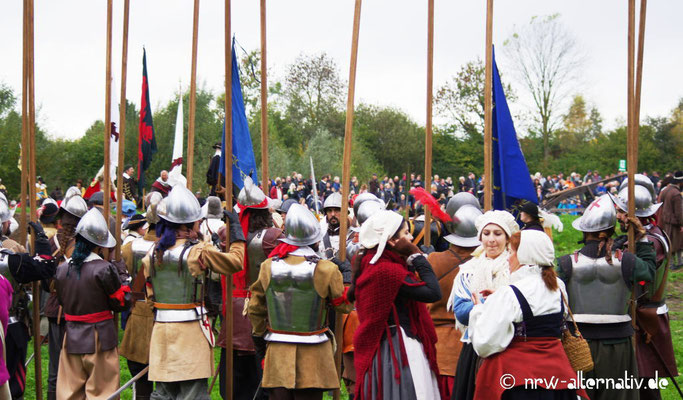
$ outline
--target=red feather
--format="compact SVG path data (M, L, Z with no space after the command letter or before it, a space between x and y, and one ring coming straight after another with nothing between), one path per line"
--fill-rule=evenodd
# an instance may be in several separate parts
M457 223L459 221L454 221L450 216L441 210L440 205L434 197L421 187L417 187L410 190L409 193L415 197L417 201L419 201L424 205L429 208L432 215L436 218L445 223L449 222L453 222Z

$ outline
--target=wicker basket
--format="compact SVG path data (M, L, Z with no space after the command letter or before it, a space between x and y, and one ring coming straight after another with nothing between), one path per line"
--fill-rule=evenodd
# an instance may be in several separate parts
M575 333L573 334L569 329L565 329L562 333L562 337L561 341L565 352L573 369L578 372L578 371L587 372L593 370L594 364L588 343L582 336L574 319L574 317L563 294L562 297L575 328Z

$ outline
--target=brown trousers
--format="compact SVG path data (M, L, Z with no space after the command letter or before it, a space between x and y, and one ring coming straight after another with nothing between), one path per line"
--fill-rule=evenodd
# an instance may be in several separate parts
M64 340L59 361L59 373L57 379L57 400L87 400L106 399L119 388L119 360L117 348L106 351L101 351L98 337L96 332L96 352L92 354L68 354Z

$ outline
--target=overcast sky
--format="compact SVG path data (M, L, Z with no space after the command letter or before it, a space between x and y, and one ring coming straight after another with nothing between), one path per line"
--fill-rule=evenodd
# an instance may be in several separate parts
M35 85L39 122L53 137L78 138L96 119L104 119L106 30L106 0L36 0L35 8ZM574 35L587 58L575 90L597 107L605 119L605 127L611 128L626 115L626 62L627 0L584 0L566 1L544 0L497 0L494 5L493 40L500 47L515 25L527 24L532 16L560 13L562 21ZM421 124L425 122L427 0L365 0L362 11L356 91L356 101L399 107ZM186 91L190 81L193 0L133 0L131 4L127 98L140 106L142 46L146 46L151 102L154 111L176 96L180 83ZM269 80L282 78L286 66L302 53L312 54L324 51L337 60L341 76L347 81L354 5L353 0L268 0L267 24ZM683 1L648 2L641 115L667 115L683 95L683 54L681 50ZM484 57L485 0L452 1L436 0L434 68L435 90L469 60ZM216 93L223 90L224 66L223 1L201 1L197 82ZM20 0L5 0L0 2L0 80L20 93L22 65L22 13ZM260 48L259 2L255 0L234 0L232 4L233 30L242 46L248 50ZM123 0L114 0L113 69L116 77L120 77ZM499 50L498 65L507 82L512 78L510 65ZM522 87L512 80L519 95L523 93Z

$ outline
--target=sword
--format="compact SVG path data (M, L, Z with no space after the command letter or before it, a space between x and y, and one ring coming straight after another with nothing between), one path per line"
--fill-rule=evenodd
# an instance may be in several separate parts
M115 392L109 396L108 395L107 400L113 400L118 396L126 389L129 387L147 373L149 369L149 366L146 366L145 368L123 385Z
M30 364L33 359L35 355L35 353L32 353L30 357L28 359L25 364L25 368L27 368L29 364ZM41 341L40 345L43 345L47 339L48 338L47 334L46 337L45 335Z
M311 175L312 181L312 185L314 196L315 209L316 215L319 215L318 202L319 199L317 191L317 181L315 177L314 169L313 164L312 157L313 156L309 157L310 163Z

